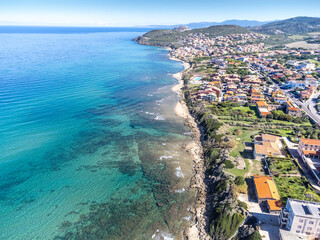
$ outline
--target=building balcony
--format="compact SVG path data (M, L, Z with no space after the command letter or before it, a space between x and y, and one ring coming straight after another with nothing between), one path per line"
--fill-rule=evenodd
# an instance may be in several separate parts
M282 208L281 213L281 215L280 215L282 219L288 219L289 215L289 210L288 212L286 208Z

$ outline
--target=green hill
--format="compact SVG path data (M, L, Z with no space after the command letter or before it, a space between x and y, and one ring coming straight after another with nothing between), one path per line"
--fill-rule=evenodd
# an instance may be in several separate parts
M207 34L209 37L224 36L231 34L244 33L252 32L245 28L235 25L216 25L218 26L213 26L206 28L202 28L181 32L173 30L165 30L167 29L159 30L153 30L145 34L134 39L136 41L141 44L148 45L162 46L171 47L176 47L180 46L179 42L179 38L190 34L194 34L198 33Z
M284 34L294 34L292 35L301 34L306 34L310 32L316 32L320 31L320 18L312 17L297 17L288 19L285 20L277 21L266 24L259 26L251 27L250 30L262 33L269 34L275 34L279 35Z

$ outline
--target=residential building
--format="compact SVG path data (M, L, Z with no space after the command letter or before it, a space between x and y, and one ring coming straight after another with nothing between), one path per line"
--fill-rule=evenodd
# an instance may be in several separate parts
M282 151L283 146L281 142L281 137L273 135L267 134L263 134L255 136L254 141L254 158L257 159L262 159L268 157L285 157Z
M320 203L298 200L292 199L288 199L285 207L281 211L279 220L280 224L280 228L292 233L302 236L309 236L311 240L320 237Z
M290 101L287 101L286 104L286 108L285 113L292 116L297 117L301 117L302 115L302 110L294 103Z
M266 117L268 115L272 113L268 110L268 105L263 101L257 101L256 104L257 109L258 113L259 116L262 117Z
M269 209L275 210L276 212L280 212L282 206L281 203L279 195L277 191L277 189L273 180L272 177L268 176L264 176L254 175L253 178L257 200L260 203L266 203Z
M281 200L279 199L277 200L267 200L267 208L270 213L273 213L280 214L281 210L283 206Z
M300 138L298 148L298 152L301 157L303 160L307 165L317 180L317 181L320 186L320 140Z

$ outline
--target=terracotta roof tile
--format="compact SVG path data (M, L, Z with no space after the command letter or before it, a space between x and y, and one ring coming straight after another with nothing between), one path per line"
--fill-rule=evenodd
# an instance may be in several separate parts
M267 204L269 205L269 209L272 211L280 211L283 206L281 200L267 200Z
M276 200L280 199L280 198L277 192L276 187L271 177L270 177L255 175L254 177L254 181L256 188L258 196L258 198L274 200Z
M299 139L303 142L302 143L309 145L319 145L320 147L320 140L312 139L307 139L301 138Z

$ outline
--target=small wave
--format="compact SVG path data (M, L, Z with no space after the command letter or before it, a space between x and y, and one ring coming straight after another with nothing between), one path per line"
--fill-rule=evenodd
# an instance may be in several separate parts
M155 232L152 236L152 239L159 240L174 240L174 237L172 236L168 233L158 230L157 229L156 234Z
M180 189L174 191L177 193L183 193L185 190L185 188Z
M161 121L165 120L164 116L160 115L157 115L155 118L155 120Z
M175 175L180 178L184 178L184 176L182 172L181 167L180 166L176 168L176 172Z
M167 143L163 143L161 144L165 146L166 144Z
M168 155L164 155L160 157L161 162L163 159L171 159L174 157L169 155Z
M151 112L144 112L148 115L155 115L155 113Z
M192 132L186 132L183 134L189 136L193 134Z

